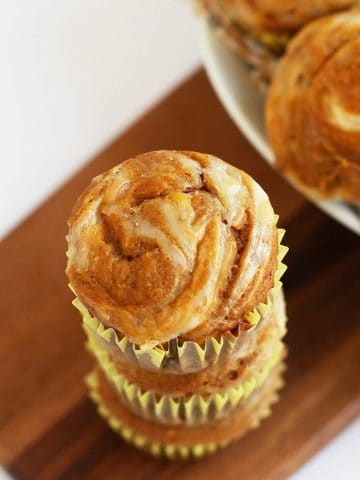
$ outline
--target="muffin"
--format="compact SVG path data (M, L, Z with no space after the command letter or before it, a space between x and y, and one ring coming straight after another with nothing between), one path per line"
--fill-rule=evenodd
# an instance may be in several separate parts
M261 421L268 417L271 413L271 406L278 401L278 390L283 386L282 373L285 367L281 362L273 369L266 382L261 389L253 393L244 406L221 420L210 422L206 424L189 427L180 426L172 427L148 421L134 414L123 405L99 368L95 370L86 378L90 397L97 406L98 412L108 423L111 428L121 436L124 440L138 448L156 457L165 457L169 459L181 459L198 458L211 454L227 446L230 442L239 438L251 430L258 427Z
M275 154L277 165L300 189L315 199L340 199L358 205L360 201L360 74L360 11L352 11L324 17L309 24L292 40L285 55L280 63L268 95L266 106L266 121L269 139Z
M242 59L255 68L254 72L259 84L264 85L270 81L276 68L278 58L284 51L288 42L292 35L307 23L321 16L334 12L350 8L356 4L357 0L304 0L300 2L295 0L196 0L216 23L229 45L239 54Z
M276 227L278 219L265 192L250 176L213 156L194 152L158 151L140 155L126 161L94 179L75 204L69 221L67 274L76 297L74 304L82 314L88 349L98 364L88 381L91 395L108 421L124 437L149 452L184 457L212 451L239 437L258 423L277 397L276 392L281 383L281 365L287 352L282 341L285 332L286 316L280 278L286 268L282 261L287 250L280 242L284 232Z

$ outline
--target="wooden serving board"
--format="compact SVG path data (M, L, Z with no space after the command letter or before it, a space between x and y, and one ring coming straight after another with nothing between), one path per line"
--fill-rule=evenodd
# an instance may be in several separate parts
M360 324L359 320L360 284L360 243L357 237L327 217L303 199L263 161L242 136L226 115L211 89L203 71L199 71L149 112L65 185L0 244L1 335L0 344L0 462L19 479L157 479L282 479L292 473L360 413ZM159 148L186 149L210 152L244 169L258 180L269 194L287 232L285 242L291 249L287 259L289 269L284 278L288 303L289 331L287 338L289 353L286 387L272 417L264 422L262 427L217 455L198 462L183 464L172 464L145 456L118 439L95 413L95 408L86 396L83 377L90 368L91 360L83 349L84 338L80 325L80 318L71 304L72 297L64 274L66 221L74 200L93 176L134 154Z

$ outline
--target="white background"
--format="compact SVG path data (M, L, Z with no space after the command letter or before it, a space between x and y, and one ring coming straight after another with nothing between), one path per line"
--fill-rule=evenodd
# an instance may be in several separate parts
M4 235L93 155L195 68L199 62L197 43L197 23L188 0L2 0L0 20L0 156L1 168L0 209L0 237ZM293 477L297 480L312 479L360 479L360 420L327 447ZM0 471L0 479L6 473Z

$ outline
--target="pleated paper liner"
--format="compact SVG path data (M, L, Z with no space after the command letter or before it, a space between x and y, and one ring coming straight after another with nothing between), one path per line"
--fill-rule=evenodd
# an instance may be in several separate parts
M224 391L208 394L194 394L173 396L169 394L162 394L155 391L146 391L139 385L128 380L125 375L119 373L106 350L102 349L97 342L90 338L88 342L88 348L97 360L108 380L113 386L130 410L144 418L168 425L196 425L222 418L237 407L241 401L248 398L254 390L262 385L275 365L283 358L284 346L280 341L276 343L270 357L255 375L250 376L243 381L230 387Z
M164 439L152 438L141 431L141 428L137 429L131 426L121 418L116 397L113 397L110 401L104 397L101 391L101 380L97 371L93 371L86 378L90 398L93 400L97 407L98 414L105 419L109 426L127 442L139 449L155 457L162 457L172 460L180 460L199 459L207 455L212 454L225 447L234 440L238 439L250 430L258 427L263 419L268 418L271 414L271 406L280 399L277 392L284 384L281 374L283 369L283 365L281 365L276 376L273 380L270 391L266 396L266 400L258 400L251 410L245 413L246 421L239 430L235 436L231 435L230 438L219 441L210 441L209 437L205 443L197 442L189 446L189 440L193 439L191 428L196 429L196 427L189 427L189 432L187 436L188 441L184 444L180 442L177 443L173 441L169 442ZM105 387L109 391L109 384Z
M222 361L232 355L237 355L244 349L255 328L269 315L274 299L281 289L282 285L280 280L287 267L282 261L289 248L282 245L281 241L285 233L285 229L278 229L278 267L275 273L275 284L269 293L267 303L261 303L251 312L247 316L247 321L252 325L250 329L238 335L229 332L218 339L214 337L207 337L203 346L193 341L185 341L180 344L177 339L171 340L165 344L160 344L153 347L145 346L139 346L131 342L127 337L123 336L113 328L106 328L102 323L92 316L77 297L73 302L74 306L79 310L83 318L83 325L87 334L96 334L102 342L116 354L137 365L149 370L176 373L180 374L197 372L204 369L209 365Z
M206 379L202 374L193 374L199 379L191 378L192 391L199 395L193 395L189 392L181 396L181 392L186 392L186 381L184 387L179 389L176 381L177 375L169 377L169 390L166 386L167 373L161 374L160 384L157 377L160 373L150 374L145 382L145 386L136 380L136 371L128 376L126 366L126 362L120 369L116 359L107 350L100 346L95 335L90 335L88 345L91 352L97 359L102 368L106 372L108 377L118 390L123 401L129 404L132 411L148 419L169 424L184 424L203 423L214 418L219 418L235 407L240 402L262 381L262 375L266 376L266 370L271 368L274 356L276 357L276 348L280 348L280 341L286 332L285 325L286 321L285 306L282 297L278 296L273 306L273 320L264 325L262 337L260 344L256 344L254 349L249 356L248 360L232 360L221 365L208 368L209 374L220 368L225 379L228 371L241 368L241 373L238 377L234 390L229 390L230 386L220 387L222 392L230 394L225 396L218 394L209 399L212 389L208 390L204 387ZM258 352L254 357L254 352Z

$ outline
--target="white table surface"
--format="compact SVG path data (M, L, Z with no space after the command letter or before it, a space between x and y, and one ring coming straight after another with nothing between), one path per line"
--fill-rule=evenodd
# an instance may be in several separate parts
M187 0L5 0L1 3L0 31L0 129L2 133L0 145L1 178L0 201L0 238L7 233L93 155L193 70L200 63L197 45L197 24ZM341 434L291 478L298 480L323 479L349 480L360 478L360 419ZM8 478L7 473L0 469L0 479Z

